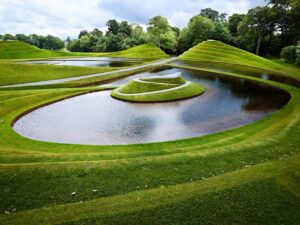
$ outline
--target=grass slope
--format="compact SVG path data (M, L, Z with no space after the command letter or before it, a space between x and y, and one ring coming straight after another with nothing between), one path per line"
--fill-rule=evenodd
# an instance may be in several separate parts
M202 94L206 89L195 83L185 81L182 77L178 75L174 76L170 75L168 76L155 77L145 78L140 78L134 79L130 81L124 86L111 91L111 96L118 99L133 102L157 102L170 101L184 99L193 97Z
M19 41L0 41L0 59L4 60L13 59L28 59L43 58L64 57L76 56L85 55L84 53L75 53L59 51L54 51L42 49L40 49L32 45Z
M34 108L53 101L83 93L102 90L102 88L69 88L22 90L0 90L0 224L62 224L66 225L95 224L249 224L298 224L300 219L300 174L299 170L300 152L300 92L298 88L282 83L234 74L226 74L276 86L290 93L291 99L284 107L261 120L245 126L206 136L170 142L112 146L93 146L49 143L31 140L15 133L11 127L12 122L23 113Z
M168 224L184 221L188 213L190 219L196 223L203 217L209 219L211 224L220 224L224 214L228 215L223 222L242 224L243 220L251 218L248 223L281 224L292 224L297 222L299 195L299 174L297 168L300 159L294 155L299 154L300 116L300 89L270 81L261 81L281 87L292 94L292 98L285 107L260 121L240 128L203 137L171 142L120 146L93 146L58 144L34 141L18 135L11 128L10 124L20 113L44 103L72 95L98 90L92 88L4 91L0 92L0 129L1 133L0 146L0 197L1 201L0 208L0 224L145 224L149 223ZM195 207L202 210L195 211ZM72 191L77 193L72 196Z
M111 53L106 56L115 57L135 58L148 59L152 59L169 58L169 56L164 52L160 49L154 45L150 44L143 44L129 49L118 52Z
M45 65L28 64L10 63L6 63L2 62L0 65L0 85L6 85L24 83L41 81L48 80L60 79L65 78L91 74L98 73L120 69L121 68L95 67L89 67L67 66Z
M235 47L225 44L219 41L205 41L190 49L184 53L179 57L179 60L203 61L214 62L220 62L225 63L242 65L255 67L264 69L268 69L275 70L280 69L279 65L264 58L253 54Z

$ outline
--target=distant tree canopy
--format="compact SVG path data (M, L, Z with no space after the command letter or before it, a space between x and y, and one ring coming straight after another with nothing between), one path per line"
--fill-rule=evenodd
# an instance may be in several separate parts
M107 52L123 50L134 46L146 43L153 43L169 54L179 54L187 50L197 44L205 40L210 39L218 40L247 50L254 53L264 55L279 55L283 47L288 46L296 46L300 38L300 0L268 0L268 6L251 8L246 14L233 14L229 17L225 14L210 8L200 10L198 15L192 17L185 28L181 29L170 25L167 19L161 16L156 16L148 20L146 32L139 24L130 24L126 21L109 20L106 24L107 28L106 33L96 28L91 31L83 30L79 32L78 38L72 40L68 37L66 41L66 46L68 50L82 52L90 51L95 52ZM29 35L19 34L14 35L8 34L2 34L0 39L7 40L20 40L36 46L40 48L51 49L60 49L64 47L64 42L60 39L50 35L44 36L33 34ZM283 55L288 55L293 47L285 49ZM289 56L293 56L292 52Z
M45 49L54 50L58 50L64 48L64 40L63 42L60 38L49 35L45 36L34 34L27 35L23 34L17 34L14 36L10 34L4 34L6 35L2 35L2 39L5 40L15 40L22 41L40 48Z

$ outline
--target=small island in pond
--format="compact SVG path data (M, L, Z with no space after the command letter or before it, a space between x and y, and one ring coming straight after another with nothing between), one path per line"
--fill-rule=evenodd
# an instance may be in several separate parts
M186 81L181 75L181 73L175 73L168 75L162 76L158 76L139 78L134 79L130 81L125 85L121 87L115 89L111 91L111 96L117 99L132 102L160 102L180 100L189 98L197 96L205 92L205 88L200 85L190 81Z

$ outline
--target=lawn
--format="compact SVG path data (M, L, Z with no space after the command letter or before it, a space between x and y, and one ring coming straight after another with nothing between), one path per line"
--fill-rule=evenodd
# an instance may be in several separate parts
M0 60L9 60L30 59L55 58L68 57L83 57L100 56L104 56L109 53L78 53L74 52L56 51L41 49L32 45L19 41L0 41Z
M9 62L9 63L0 62L0 86L3 85L17 84L33 82L60 79L85 75L99 73L116 70L121 68L113 67L90 67L68 66L46 65L26 64L22 64Z
M205 88L193 82L186 81L179 75L172 75L168 76L160 77L140 78L134 79L128 82L125 86L112 90L111 96L117 99L133 102L156 102L171 101L189 98L194 97L201 94L205 91Z
M91 87L71 88L77 82L49 87L0 91L0 224L138 224L273 224L297 224L300 219L300 174L299 170L300 150L300 91L296 86L237 73L223 72L224 75L239 77L275 86L289 92L291 100L281 109L254 123L241 127L205 136L168 142L128 145L100 146L60 144L36 141L20 136L12 130L11 125L20 115L39 106L65 98L84 93L103 90L103 87ZM247 59L240 62L258 69L267 69L283 71L281 64L263 59L257 59L258 63L250 56L246 55ZM117 73L101 80L129 75L125 73ZM296 78L285 69L285 77ZM96 80L82 80L80 84L87 84ZM224 57L224 63L230 60ZM235 56L225 56L231 59Z

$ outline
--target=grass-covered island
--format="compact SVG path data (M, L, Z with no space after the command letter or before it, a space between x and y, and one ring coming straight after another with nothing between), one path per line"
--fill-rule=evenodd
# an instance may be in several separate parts
M126 101L135 102L158 102L171 101L189 98L197 96L201 94L205 91L205 88L195 83L189 81L185 81L179 73L172 74L163 76L157 76L145 78L137 78L130 81L124 86L118 88L111 91L111 95L112 97Z

